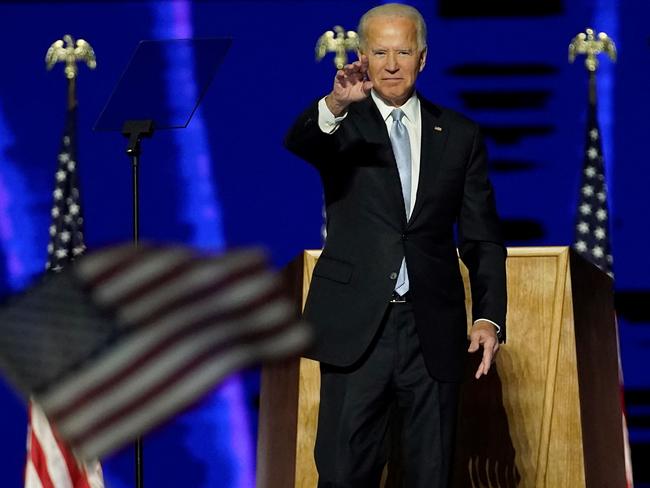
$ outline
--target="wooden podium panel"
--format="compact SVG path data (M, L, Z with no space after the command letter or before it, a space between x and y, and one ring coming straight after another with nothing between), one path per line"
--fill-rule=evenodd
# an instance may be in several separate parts
M460 487L578 487L625 486L625 481L618 372L618 353L611 279L564 247L542 248L513 248L508 250L508 343L502 346L490 374L478 381L471 378L479 358L476 354L468 360L467 378L461 392L454 485ZM257 484L259 488L316 487L317 477L313 456L318 410L320 381L318 363L304 358L264 367L262 377ZM297 306L303 307L318 251L307 251L287 267L288 282L292 284ZM466 307L472 309L466 269L461 265L467 295ZM385 486L397 486L398 474L390 477Z

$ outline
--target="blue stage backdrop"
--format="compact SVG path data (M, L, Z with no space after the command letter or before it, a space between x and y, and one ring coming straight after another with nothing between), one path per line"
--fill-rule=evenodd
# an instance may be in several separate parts
M68 33L88 40L95 49L99 65L94 72L81 67L78 85L79 111L79 168L87 245L91 248L130 239L131 220L130 169L123 138L117 133L92 132L93 125L140 39L231 37L232 46L187 130L161 131L142 144L142 237L147 240L190 243L210 251L246 245L265 245L279 268L303 249L320 247L322 195L316 172L283 149L282 138L295 117L308 104L329 91L334 70L330 59L315 64L314 47L318 35L338 24L352 30L361 14L376 2L268 0L165 0L123 2L0 2L0 30L4 38L0 84L0 292L5 295L21 289L44 268L56 157L63 129L65 82L60 66L47 73L42 59L50 43ZM650 286L650 259L645 247L650 237L648 185L650 178L647 150L650 102L649 35L647 24L639 21L650 17L650 5L647 1L575 0L467 2L425 0L408 2L421 9L430 27L428 62L418 88L433 101L460 110L481 123L488 138L492 176L510 245L568 245L572 242L584 144L587 97L583 64L567 65L567 45L571 38L588 26L609 32L618 44L620 59L615 66L604 60L599 77L600 110L612 210L612 230L621 344L638 487L650 481L650 475L641 460L650 456L650 382L645 367L650 349L650 329L647 308ZM148 487L254 487L257 375L252 370L233 377L197 407L145 438L145 479ZM4 383L0 384L0 485L20 487L24 457L26 415L20 400ZM107 485L114 488L133 486L132 453L128 448L104 461ZM172 87L182 85L187 98L197 91L194 59L177 59L185 74L167 80L169 99Z

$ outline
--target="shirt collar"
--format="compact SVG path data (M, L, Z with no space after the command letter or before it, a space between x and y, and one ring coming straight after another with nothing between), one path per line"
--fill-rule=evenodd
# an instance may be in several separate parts
M404 113L405 117L412 123L416 122L419 109L419 100L414 90L414 92L411 97L400 107ZM371 93L372 98L380 113L385 122L390 117L391 113L395 108L386 104L376 93L373 89Z

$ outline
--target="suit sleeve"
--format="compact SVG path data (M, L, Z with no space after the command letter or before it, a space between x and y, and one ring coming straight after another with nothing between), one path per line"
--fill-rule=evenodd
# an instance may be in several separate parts
M333 161L340 150L341 146L341 131L339 130L331 134L324 133L319 126L318 102L316 102L301 114L289 131L284 142L286 148L299 157L319 168Z
M499 336L500 341L504 342L506 337L506 311L507 303L505 263L506 251L502 241L500 225L497 213L493 189L488 177L486 147L477 126L474 133L470 156L467 164L458 226L459 248L460 257L469 270L473 308L472 313L474 318L485 318L497 323L501 328Z

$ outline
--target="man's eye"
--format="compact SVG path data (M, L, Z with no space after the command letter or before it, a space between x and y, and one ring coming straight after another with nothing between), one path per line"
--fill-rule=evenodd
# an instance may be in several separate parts
M399 51L399 55L405 56L409 56L411 55L411 51Z
M376 51L375 54L377 56L384 56L385 54L385 52L383 51Z

